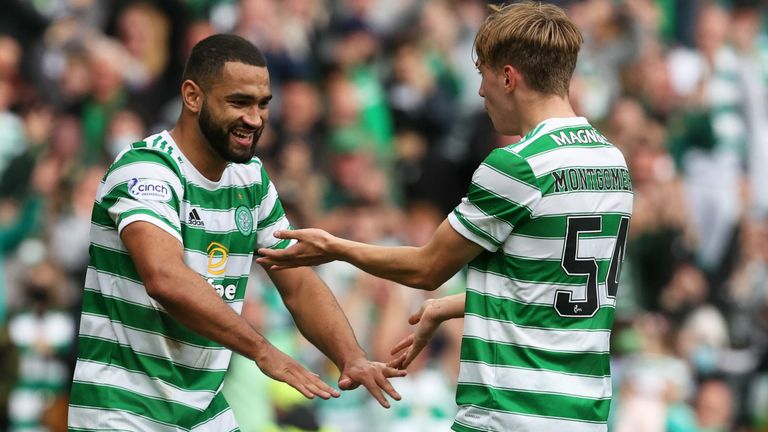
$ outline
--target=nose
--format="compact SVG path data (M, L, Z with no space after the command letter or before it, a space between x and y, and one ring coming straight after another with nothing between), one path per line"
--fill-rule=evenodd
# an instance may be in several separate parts
M259 128L263 125L264 121L264 112L257 107L253 107L246 112L243 117L243 121L246 125L255 129Z
M484 98L484 90L482 86L483 85L481 85L478 90L478 95L482 98Z

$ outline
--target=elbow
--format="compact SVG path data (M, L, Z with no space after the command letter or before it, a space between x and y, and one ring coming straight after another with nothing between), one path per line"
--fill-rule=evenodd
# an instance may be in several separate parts
M442 285L436 278L428 274L420 274L412 278L407 285L413 288L426 291L434 291Z
M149 297L150 297L162 304L163 304L171 300L171 291L169 282L171 277L161 270L157 270L143 276L143 280L146 291Z

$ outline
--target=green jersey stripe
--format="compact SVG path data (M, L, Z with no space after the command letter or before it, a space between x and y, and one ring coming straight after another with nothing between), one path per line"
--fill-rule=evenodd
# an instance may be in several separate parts
M171 399L163 399L145 396L121 388L116 385L96 384L82 382L75 380L73 384L73 395L70 403L77 406L85 406L117 409L143 415L158 422L168 425L173 425L187 430L193 425L187 419L200 417L201 411L183 405Z
M233 413L222 392L219 392L212 401L209 412L217 414L211 415L206 419L192 426L190 432L207 431L225 432L240 431Z
M220 347L220 345L188 329L163 311L134 304L115 298L105 296L86 288L83 294L83 313L102 316L108 318L119 319L123 326L164 336L171 343L182 341L200 347Z
M551 216L544 216L535 218L531 223L516 227L515 231L515 235L520 236L525 236L537 238L565 238L567 225L566 222L568 215L555 215ZM628 216L624 213L607 213L602 213L602 231L598 233L588 232L584 232L579 235L580 239L595 237L613 236L617 233L623 216Z
M587 279L587 275L570 275L565 273L561 266L560 260L529 259L521 257L507 256L502 251L492 254L481 254L468 264L470 269L482 270L499 274L508 274L515 279L532 282L548 282L557 284L584 285ZM610 260L597 260L598 272L598 280L604 281L609 270Z
M470 187L469 196L474 206L486 215L491 215L495 219L499 219L513 227L519 223L524 219L530 218L531 212L527 206L511 200L509 195L504 196L495 194L489 189L485 189L482 184L477 184L473 182Z
M235 228L233 231L225 233L217 233L216 238L202 229L186 229L182 228L185 240L185 249L203 252L207 252L211 246L212 241L222 244L227 244L228 255L238 255L245 256L253 253L254 251L249 249L255 244L252 236L244 236Z
M492 342L465 336L462 340L461 355L462 361L475 363L480 362L488 362L502 366L506 366L547 370L575 375L580 375L598 377L608 377L610 373L609 364L609 353L581 353L576 355L571 351L562 352L558 351L519 346L512 344Z
M262 186L257 183L245 186L222 186L214 190L210 190L202 188L196 187L191 183L187 183L185 199L187 203L194 203L195 208L200 208L212 211L228 211L232 209L232 204L235 203L252 208L255 204L260 202L257 197Z
M105 359L119 358L122 366L133 371L150 371L152 376L169 383L182 382L188 390L197 391L203 391L217 388L224 376L226 371L212 371L190 367L175 363L164 358L133 351L129 346L125 346L112 341L103 340L81 335L77 341L85 348L81 359L99 362Z
M91 265L96 268L101 269L111 269L113 274L116 274L121 277L137 283L141 283L140 275L136 269L130 256L126 253L103 248L103 247L92 243L90 248L91 252ZM88 287L92 289L97 287Z
M456 208L449 216L449 221L453 228L465 237L480 245L487 250L494 251L500 246L501 241L492 233L475 224L478 223L483 223L486 228L498 227L502 224L491 225L488 221L494 218L491 216L480 217L479 215L484 213L479 209L473 205L467 205L460 214ZM497 233L501 238L502 233Z
M457 404L471 403L476 405L502 409L506 412L537 415L547 417L562 418L574 420L597 422L603 421L607 418L610 407L610 399L602 399L598 400L561 395L539 393L526 391L504 390L473 384L459 383L457 393Z
M124 367L111 364L81 359L80 374L78 378L78 382L100 385L107 385L117 387L144 397L155 399L166 397L185 407L200 411L205 410L209 405L211 397L215 394L215 390L185 390L155 377L151 377L140 371L134 371Z
M202 368L213 371L222 371L227 369L231 352L227 349L203 348L184 343L172 342L153 334L123 326L122 324L98 315L82 314L80 335L132 346L136 352L166 359L175 363L194 368ZM170 351L169 346L174 348L174 351ZM174 354L173 358L168 356Z

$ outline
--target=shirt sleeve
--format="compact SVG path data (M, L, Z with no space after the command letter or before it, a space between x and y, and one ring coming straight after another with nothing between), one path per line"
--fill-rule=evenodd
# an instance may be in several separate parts
M262 167L262 193L260 205L257 214L257 242L256 249L261 248L282 249L292 245L295 241L275 238L274 233L279 230L293 229L285 213L274 184L270 180L266 170Z
M145 149L135 149L124 154L108 171L100 187L97 202L120 233L128 225L137 221L149 222L170 234L182 242L181 231L181 224L179 216L180 203L183 198L183 187L178 168L161 153L153 150Z
M534 206L541 197L536 178L527 162L520 156L505 149L496 149L487 157L474 173L467 195L448 217L449 223L461 235L491 252L495 252L511 233L515 226L531 218Z

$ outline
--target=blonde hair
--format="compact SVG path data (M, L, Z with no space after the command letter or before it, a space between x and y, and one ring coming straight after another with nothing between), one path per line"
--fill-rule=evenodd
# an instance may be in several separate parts
M477 54L477 65L485 64L493 68L508 64L513 66L519 70L530 87L542 93L567 96L571 77L574 71L579 50L583 40L581 33L561 8L554 5L526 1L499 7L491 6L491 13L479 29L474 42L474 47Z

